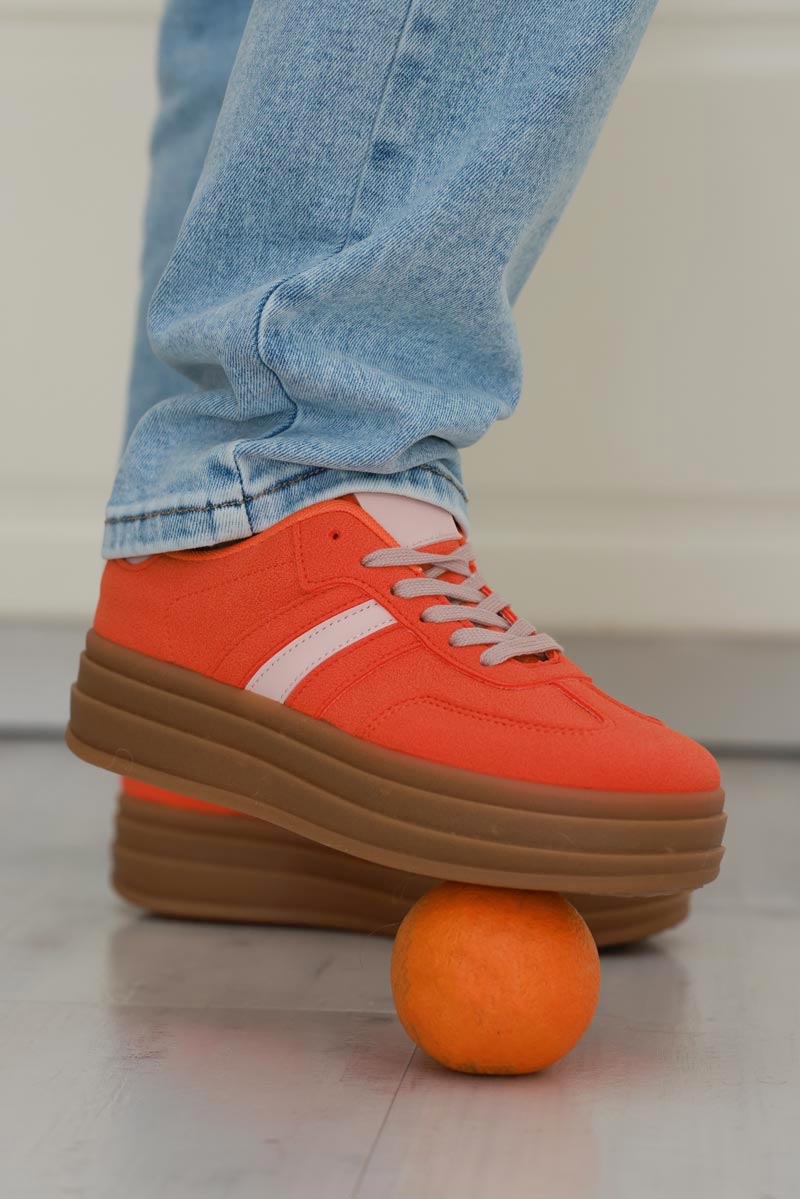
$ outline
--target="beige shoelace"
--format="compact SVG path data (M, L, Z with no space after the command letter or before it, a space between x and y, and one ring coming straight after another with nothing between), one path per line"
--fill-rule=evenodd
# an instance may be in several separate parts
M424 610L420 619L434 623L469 622L474 627L455 630L450 637L450 646L457 647L482 645L489 646L479 657L483 666L495 666L510 659L562 650L561 646L548 634L537 632L533 625L522 619L508 620L503 614L509 602L494 593L484 594L482 588L489 586L482 576L471 569L472 551L467 543L446 554L439 554L402 547L378 550L366 556L361 563L366 567L417 567L424 571L425 578L403 579L393 585L391 594L403 598L417 598L425 596L446 597L449 605L434 605ZM464 576L464 582L454 583L440 578L445 572Z

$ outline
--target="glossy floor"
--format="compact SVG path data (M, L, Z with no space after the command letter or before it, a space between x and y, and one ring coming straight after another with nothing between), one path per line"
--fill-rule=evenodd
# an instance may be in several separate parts
M560 1199L795 1199L800 1192L800 1052L796 1027L800 1008L800 761L733 759L723 764L730 795L729 850L720 882L697 897L692 922L636 950L605 955L601 1006L589 1035L569 1058L539 1077L503 1080L450 1076L413 1049L393 1015L388 980L390 945L378 938L311 931L187 925L143 918L111 896L104 880L113 780L76 762L56 742L0 742L3 832L0 855L0 1195L18 1199Z

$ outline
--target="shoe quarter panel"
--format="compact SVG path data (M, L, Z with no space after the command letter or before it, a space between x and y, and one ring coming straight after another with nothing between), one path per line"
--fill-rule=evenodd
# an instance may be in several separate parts
M401 625L394 623L330 657L311 670L292 691L285 701L287 705L310 715L337 723L328 713L343 708L345 696L352 690L370 696L379 706L382 702L382 668L396 659L404 658L418 647L412 633Z
M578 702L557 684L510 689L499 689L471 678L430 653L417 642L414 651L376 663L374 670L331 701L326 708L326 719L349 732L383 743L383 737L389 737L394 748L399 748L399 741L417 742L420 723L423 742L471 736L479 723L488 731L499 722L516 734L523 735L536 729L593 730L605 724L603 717ZM403 729L415 730L406 737Z

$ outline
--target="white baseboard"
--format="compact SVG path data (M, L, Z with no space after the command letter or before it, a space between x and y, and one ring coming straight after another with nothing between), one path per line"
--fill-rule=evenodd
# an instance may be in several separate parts
M731 638L577 632L563 637L570 651L605 689L637 708L656 715L712 747L800 751L800 638ZM85 631L85 624L1 623L0 628L0 658L4 683L0 695L0 735L60 735L66 723L70 685L74 678Z
M693 633L794 636L800 632L800 502L793 497L620 494L560 495L521 489L504 496L488 488L473 485L474 541L483 573L531 619L560 638L565 629L592 631L614 629L624 633Z
M85 622L89 619L94 609L102 566L101 551L106 480L80 484L74 479L65 477L27 494L15 495L12 482L0 487L0 560L3 564L0 592L0 619Z
M482 570L497 590L510 598L520 613L561 639L565 629L593 635L599 629L628 634L797 637L800 632L800 508L794 499L625 496L556 496L533 491L502 496L480 485L473 487L475 525L473 536ZM0 488L0 560L3 564L0 619L86 622L90 618L97 597L106 480L100 479L77 488L66 480L18 504Z

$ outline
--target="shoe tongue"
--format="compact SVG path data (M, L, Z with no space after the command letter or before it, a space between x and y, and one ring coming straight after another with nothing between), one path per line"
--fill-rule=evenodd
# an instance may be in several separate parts
M444 509L436 505L396 493L356 492L355 497L362 508L401 546L411 548L421 548L442 542L461 539L461 534L452 515Z

